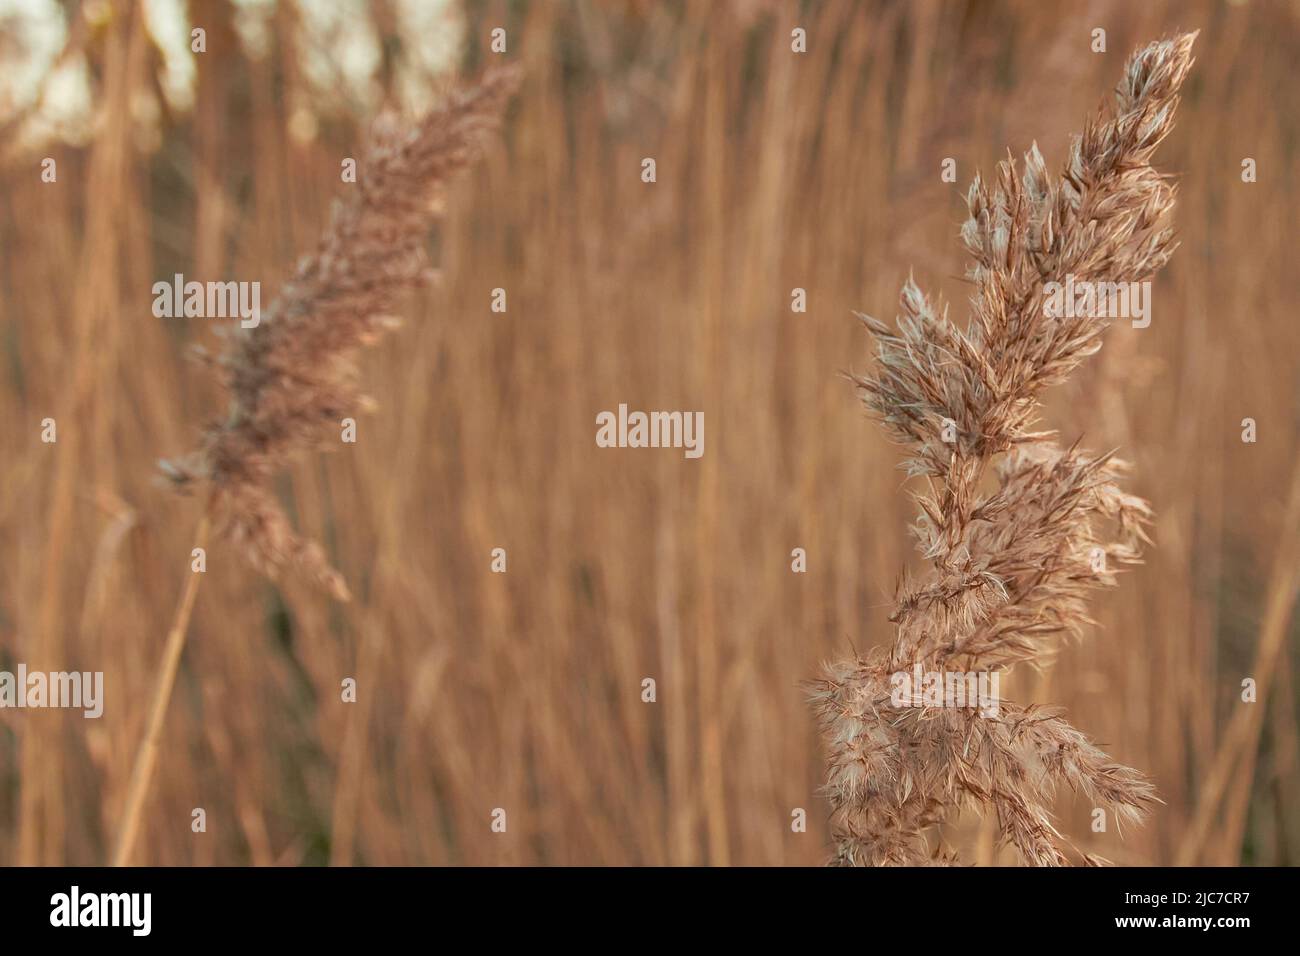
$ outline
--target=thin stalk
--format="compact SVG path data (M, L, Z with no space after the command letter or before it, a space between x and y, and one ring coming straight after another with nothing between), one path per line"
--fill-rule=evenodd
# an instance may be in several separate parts
M144 805L157 759L163 724L178 670L201 575L197 572L191 572L183 590L166 643L161 667L152 701L145 734L134 764L117 844L112 865L120 867L129 863L139 829ZM195 548L205 548L210 528L209 510L205 509L195 532Z

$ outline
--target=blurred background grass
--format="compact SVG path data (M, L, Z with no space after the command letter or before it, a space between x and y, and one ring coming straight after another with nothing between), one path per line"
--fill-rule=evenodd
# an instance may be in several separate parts
M106 861L199 506L155 484L155 459L185 451L225 405L207 374L183 358L187 344L214 341L212 321L154 319L151 283L171 277L262 281L264 303L325 222L343 158L359 155L368 120L383 103L417 111L452 74L473 75L491 58L489 32L499 25L528 74L499 145L460 186L436 250L446 281L407 309L408 326L365 360L378 411L361 419L358 444L300 462L279 489L301 529L325 542L357 598L345 607L296 582L267 583L219 543L211 547L137 860L163 864L815 864L826 858L821 750L800 686L826 658L888 640L892 584L911 554L898 458L839 373L871 361L851 309L889 318L906 273L965 311L958 229L969 177L1036 139L1054 167L1086 115L1110 92L1132 47L1177 29L1202 30L1179 121L1157 164L1179 177L1181 251L1155 282L1151 327L1115 326L1103 351L1051 399L1046 424L1134 462L1130 487L1154 504L1156 547L1094 606L1099 628L1045 674L1017 673L1002 685L1008 697L1061 705L1117 759L1149 772L1166 802L1141 831L1092 833L1087 802L1062 795L1060 827L1081 849L1124 863L1294 864L1300 846L1295 647L1297 441L1300 421L1294 65L1300 54L1294 2L625 2L150 2L33 3L0 7L0 462L0 668L104 670L108 704L97 722L59 711L0 711L0 863L93 864ZM706 455L596 448L595 414L618 406L705 412ZM974 819L949 836L975 862L1009 862ZM1244 677L1267 685L1257 705L1239 702ZM207 52L187 53L189 26L205 28ZM358 703L340 703L340 681L358 677ZM495 547L508 550L508 574L489 573ZM808 30L808 53L790 53L794 26ZM1242 158L1258 161L1259 183L1241 183ZM657 183L640 182L641 158L657 159ZM492 288L507 289L508 313L490 312ZM792 288L807 289L808 313L790 312ZM41 158L57 160L58 183L41 183ZM39 441L43 418L57 419L58 443ZM790 573L794 547L807 549L808 573ZM1259 442L1240 442L1244 417L1258 421ZM490 832L495 807L508 810L508 833ZM658 702L641 703L642 678L657 680ZM808 833L791 832L792 809L807 809ZM958 184L940 182L945 157L957 160ZM190 831L194 807L206 809L207 833ZM1096 27L1107 30L1107 52L1090 52Z

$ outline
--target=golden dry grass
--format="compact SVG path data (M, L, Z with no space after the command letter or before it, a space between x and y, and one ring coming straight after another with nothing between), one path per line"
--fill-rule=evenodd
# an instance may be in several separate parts
M220 542L210 548L135 859L145 863L816 864L828 855L823 751L800 684L826 659L887 641L896 570L913 558L896 451L866 420L840 372L867 370L869 351L850 310L891 302L910 268L927 290L965 301L953 250L969 176L1037 139L1051 167L1137 43L1198 28L1197 64L1159 166L1178 175L1180 251L1156 280L1151 328L1115 327L1101 353L1051 397L1050 424L1134 462L1127 488L1157 504L1148 559L1092 605L1100 627L1040 677L1018 671L1006 695L1059 704L1119 762L1145 770L1164 801L1140 830L1091 835L1086 801L1062 799L1055 809L1081 849L1123 863L1291 863L1300 847L1295 626L1299 335L1293 320L1298 122L1286 99L1300 43L1295 6L1279 2L1005 3L823 3L801 16L810 52L791 55L785 4L470 3L467 75L486 65L487 30L504 24L527 74L500 141L455 192L436 245L445 283L402 310L408 324L366 358L360 377L379 409L360 418L359 443L298 462L276 488L298 530L323 544L354 594L347 606L293 578L271 585ZM271 60L250 60L215 4L193 113L163 116L157 142L140 135L140 94L152 88L158 55L128 4L78 39L96 66L97 131L86 147L3 148L0 206L0 667L104 670L108 702L98 722L56 711L0 711L0 863L94 863L108 860L201 505L155 483L155 461L190 449L225 399L184 347L212 341L211 321L153 319L150 285L168 276L261 280L271 293L324 228L344 157L360 148L360 117L324 112L314 140L289 135L296 84L291 7L278 12ZM633 408L702 409L709 429L706 455L596 448L594 415L623 401ZM973 820L949 836L979 862L1010 861ZM58 158L59 184L40 183L39 158ZM1245 676L1261 682L1260 704L1238 702ZM1092 27L1107 27L1108 53L1088 52ZM340 680L359 678L358 703L339 702ZM494 547L508 549L508 574L488 572ZM808 574L789 572L793 547L808 549ZM42 418L58 419L58 444L40 443ZM488 310L493 287L508 289L508 313ZM939 162L957 159L958 185L940 182ZM808 313L790 313L793 287L808 289ZM643 156L657 159L658 183L639 181ZM1258 160L1259 183L1240 182L1244 156ZM658 680L658 703L641 703L641 678ZM1259 422L1259 442L1240 442L1243 417ZM208 833L190 833L193 807L207 810ZM490 832L494 807L508 810L508 833ZM807 809L808 833L790 832L794 807Z

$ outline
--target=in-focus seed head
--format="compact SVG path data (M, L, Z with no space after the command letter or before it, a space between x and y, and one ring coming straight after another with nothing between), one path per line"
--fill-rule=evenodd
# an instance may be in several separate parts
M1030 865L1069 863L1049 810L1061 783L1107 810L1122 824L1137 823L1158 798L1141 773L1115 763L1054 711L1000 701L997 719L968 708L938 706L896 707L890 699L890 675L902 672L974 674L1045 664L1062 641L1091 625L1086 600L1092 589L1115 586L1118 568L1140 562L1150 511L1145 501L1118 488L1121 461L1057 445L1054 433L1035 430L1040 395L1100 348L1106 316L1046 316L1043 287L1050 282L1133 283L1161 268L1175 248L1168 222L1176 194L1148 161L1172 126L1179 89L1192 63L1193 33L1149 44L1130 57L1110 113L1086 123L1058 177L1051 177L1036 143L1029 148L1020 174L1008 158L990 186L976 174L967 193L968 217L959 234L971 257L971 319L963 330L940 313L910 276L902 288L897 329L861 316L879 349L876 374L852 378L868 408L906 453L905 471L931 479L928 491L914 495L920 512L913 532L931 570L922 578L900 577L891 648L829 665L809 690L828 753L827 782L836 865L923 865L956 861L952 852L928 847L930 830L968 805L994 814L1002 837ZM955 440L941 441L940 423L956 424ZM997 488L984 491L980 479L991 471ZM1105 862L1081 853L1084 863Z

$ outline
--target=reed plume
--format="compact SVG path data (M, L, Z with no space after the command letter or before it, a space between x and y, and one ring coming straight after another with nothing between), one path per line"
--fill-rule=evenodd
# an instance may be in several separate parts
M227 347L219 357L199 353L218 369L231 398L226 420L209 426L198 451L180 460L160 462L164 473L182 490L206 483L210 493L196 533L196 545L205 545L210 524L241 549L254 567L271 577L291 565L328 589L339 600L349 599L348 588L318 545L296 533L270 488L273 477L295 453L324 445L344 416L367 405L358 388L355 355L398 322L393 313L405 295L435 277L423 251L432 225L442 212L451 178L478 158L487 135L499 124L504 107L520 81L519 68L508 66L488 71L477 86L451 91L443 103L410 128L388 114L376 121L371 147L361 161L352 195L337 206L315 254L304 257L256 327L226 329ZM167 642L141 748L134 765L114 859L118 866L130 860L197 589L198 574L188 578Z
M360 164L354 195L338 206L315 254L303 258L260 324L251 329L231 328L225 354L213 359L231 396L227 418L207 429L200 450L186 459L162 463L165 473L181 487L209 481L218 529L238 544L255 568L273 578L285 566L295 566L344 601L349 593L341 575L327 561L320 546L296 534L270 488L272 478L296 452L324 445L337 431L342 417L368 405L356 384L355 352L398 324L394 314L403 296L435 276L424 255L428 232L444 207L447 186L453 175L473 162L519 81L518 69L508 66L487 72L478 86L451 92L446 101L411 129L387 114L376 121L372 148Z
M925 705L915 697L899 708L892 674L1003 671L1017 664L1043 665L1063 638L1079 634L1088 623L1086 599L1092 588L1115 586L1117 567L1138 562L1150 515L1146 502L1120 489L1121 461L1056 444L1054 432L1034 431L1042 389L1060 382L1101 346L1105 315L1048 315L1043 288L1050 282L1135 283L1157 272L1177 245L1168 223L1176 190L1149 162L1171 128L1181 86L1192 64L1193 32L1149 44L1131 56L1110 108L1088 121L1059 177L1051 178L1035 143L1019 168L1009 156L991 184L976 177L967 194L969 214L960 235L970 255L971 319L963 330L909 278L902 291L898 329L860 315L878 345L877 372L853 379L867 407L908 454L902 466L910 476L925 477L929 489L914 495L921 514L912 530L930 567L919 581L904 577L898 586L892 647L827 666L810 693L829 754L827 786L836 865L913 865L955 862L955 853L930 840L932 828L952 820L964 806L995 813L1002 840L1032 865L1069 863L1048 808L1062 783L1107 810L1121 825L1138 823L1157 797L1141 773L1115 763L1053 710L1002 703L997 720L965 708Z

